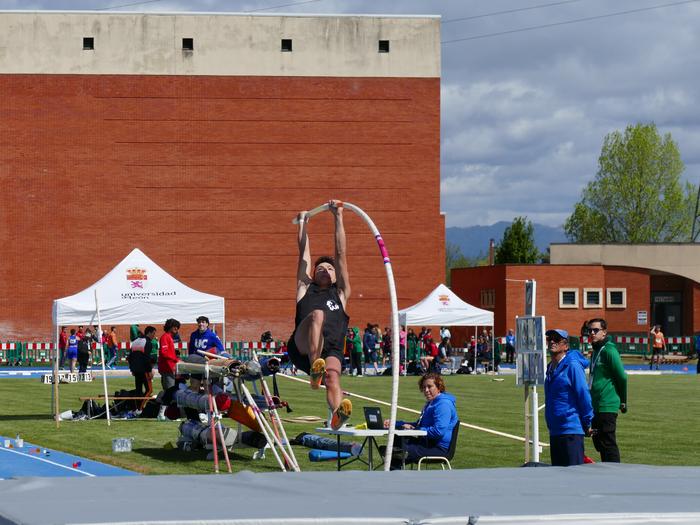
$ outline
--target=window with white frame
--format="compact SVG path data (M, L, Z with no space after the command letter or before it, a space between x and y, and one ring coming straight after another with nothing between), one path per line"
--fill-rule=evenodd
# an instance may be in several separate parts
M578 288L559 288L559 308L578 308L579 302L579 292Z
M607 288L607 299L606 303L608 308L626 308L626 288Z
M583 291L584 305L583 303L584 308L603 308L603 288L584 288Z

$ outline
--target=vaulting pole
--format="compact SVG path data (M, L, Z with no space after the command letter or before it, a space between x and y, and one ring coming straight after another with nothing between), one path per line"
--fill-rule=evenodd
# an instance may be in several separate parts
M380 232L369 216L360 208L348 202L343 202L343 207L353 212L362 218L370 229L376 241L385 266L389 290L392 314L392 392L388 440L385 458L384 470L389 472L390 468L394 440L398 398L400 358L399 353L399 329L397 297L392 267L389 255ZM309 219L315 215L329 209L329 204L324 204L306 213ZM298 223L295 218L292 223Z

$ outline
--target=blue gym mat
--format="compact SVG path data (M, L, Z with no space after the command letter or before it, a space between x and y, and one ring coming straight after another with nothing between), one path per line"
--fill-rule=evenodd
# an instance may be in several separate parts
M49 449L25 442L22 447L18 447L15 439L0 436L0 479L23 477L76 477L135 476L140 474L131 471L94 461L74 455Z

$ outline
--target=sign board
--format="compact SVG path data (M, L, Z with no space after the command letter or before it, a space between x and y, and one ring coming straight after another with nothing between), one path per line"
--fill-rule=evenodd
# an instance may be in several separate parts
M544 385L546 364L545 318L541 316L526 316L516 318L516 366L517 372L516 385Z
M58 375L59 379L59 383L66 383L89 382L93 381L93 378L91 372L80 373L60 372ZM45 374L41 376L41 380L43 384L53 384L54 376L51 372L50 374Z
M648 325L648 312L646 311L637 311L637 325L644 326Z

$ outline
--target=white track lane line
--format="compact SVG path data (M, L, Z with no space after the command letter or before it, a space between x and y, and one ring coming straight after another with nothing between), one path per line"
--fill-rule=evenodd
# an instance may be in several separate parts
M89 473L48 460L34 455L28 454L11 449L0 447L0 450L17 454L24 456L41 461L47 463L69 470L76 472L89 477L97 477L93 474Z

